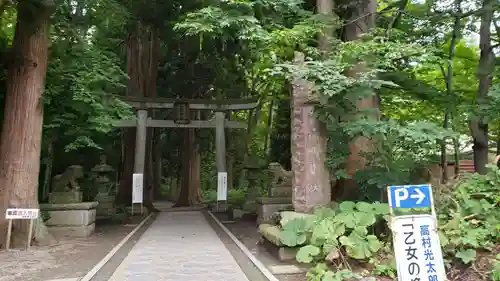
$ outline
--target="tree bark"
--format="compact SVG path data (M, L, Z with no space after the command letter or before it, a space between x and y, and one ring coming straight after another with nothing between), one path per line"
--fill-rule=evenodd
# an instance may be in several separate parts
M142 71L143 77L143 96L155 98L157 97L156 85L158 73L159 38L157 29L153 27L146 27L147 31L147 37L144 43L143 51L140 55L142 63L143 73ZM153 151L154 145L154 136L157 129L153 128L148 128L147 131L146 159L145 174L146 183L144 186L144 205L148 210L150 212L158 212L159 210L155 208L153 202L154 190L160 187L154 186L159 182L155 178L154 154L157 153ZM154 111L149 109L149 115L154 117Z
M132 176L134 172L134 168L135 152L134 150L136 141L136 128L124 128L122 135L123 146L122 155L122 162L121 166L122 170L119 181L119 186L117 191L116 200L115 200L117 204L122 204L127 206L131 205L132 197Z
M190 194L189 190L191 178L191 152L192 146L191 133L192 129L184 129L183 136L184 134L184 140L182 150L181 152L182 156L181 171L181 175L180 186L177 187L180 188L179 195L176 201L175 207L180 207L189 206L190 204L189 200Z
M346 25L344 39L346 41L352 41L356 40L364 33L375 27L375 16L377 4L375 0L364 0L362 1L357 1L355 6L351 8L352 12L347 20L350 23ZM349 150L350 154L345 161L344 167L350 176L354 176L357 171L363 169L367 164L367 160L361 156L362 152L368 152L373 150L373 144L371 140L365 137L359 137L349 142ZM337 200L354 200L359 199L360 195L359 186L352 177L351 179L339 180L337 186L339 195ZM356 105L356 110L352 113L354 117L358 115L364 110L369 109L379 109L378 97L375 93L374 95L358 101ZM359 64L351 70L346 71L346 75L356 77L366 70L366 65ZM378 118L378 114L375 116L366 116L370 118Z
M154 153L153 154L154 174L153 181L154 179L153 186L154 190L153 197L154 200L160 200L158 199L164 200L164 199L161 192L161 188L163 183L162 166L162 146L160 140L159 133L158 135L155 131L155 136L156 136L154 140L153 149ZM155 130L159 130L161 129L157 129Z
M123 146L122 159L123 163L122 167L123 171L121 174L120 185L117 193L116 202L119 204L131 205L132 193L132 181L134 170L136 136L136 128L125 128L123 131ZM127 71L129 78L127 85L126 96L142 96L142 89L144 88L142 84L142 69L141 58L142 46L140 37L141 31L141 27L140 23L137 23L136 27L129 35L127 42Z
M448 55L447 71L446 72L444 66L441 66L441 70L445 81L446 93L449 99L453 94L453 60L455 55L455 51L457 43L460 39L461 33L461 0L454 0L455 17ZM448 169L448 163L447 140L443 139L441 146L441 158L442 176L441 183L446 184L449 178ZM450 127L450 123L452 116L453 104L445 109L444 117L443 128L447 129ZM455 168L459 167L459 161L455 161ZM454 175L458 175L457 171Z
M181 167L181 183L179 187L180 189L179 195L176 202L175 207L182 207L195 205L201 201L200 165L200 161L201 159L199 151L199 145L193 128L184 129L184 144L181 152L184 156L182 157L183 161Z
M494 11L493 6L494 0L483 0L482 15L481 13L480 38L480 57L477 75L479 79L479 84L476 97L476 103L479 105L486 102L489 89L492 84L495 57L491 43L491 26L492 24ZM488 147L489 143L488 134L488 124L477 118L469 121L469 125L473 142L473 148L474 164L476 172L484 175L487 171L486 165L488 162Z
M33 4L28 1L19 1L17 8L17 23L8 74L8 83L5 104L4 123L2 129L0 151L0 156L2 160L0 164L0 224L0 243L5 242L7 222L4 218L6 208L39 208L38 197L38 181L39 177L43 115L43 105L41 98L44 91L48 60L49 30L50 25L49 21L53 8L52 3L40 2L33 11ZM25 220L14 220L13 224L12 241L14 246L26 244L29 222ZM53 239L44 226L42 219L38 219L39 226L34 232L34 240L40 244L50 244Z
M42 202L46 202L44 200L48 199L50 183L51 183L52 174L52 170L54 161L54 143L55 139L50 137L47 141L47 154L45 158L43 160L44 165L45 163L45 168L42 187L42 194L41 198Z
M127 87L127 96L138 96L157 97L156 86L158 68L159 39L157 28L144 25L139 21L129 36L127 58L129 81ZM125 150L122 178L117 198L122 203L131 204L132 182L132 176L134 172L135 138L136 129L126 129L124 133L125 135ZM155 183L153 170L154 168L152 156L153 142L153 128L148 128L146 140L146 162L144 174L144 200L143 205L147 208L149 212L156 212L159 210L154 207L153 202L154 185Z

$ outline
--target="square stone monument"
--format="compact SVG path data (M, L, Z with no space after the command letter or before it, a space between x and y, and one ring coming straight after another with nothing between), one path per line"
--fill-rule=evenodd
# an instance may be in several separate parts
M92 235L95 231L96 208L99 202L83 202L83 196L78 183L79 179L83 178L83 170L81 166L74 165L67 168L64 173L53 177L52 184L52 193L49 194L49 204L40 204L41 211L48 212L50 217L45 223L51 233L57 236L87 237Z

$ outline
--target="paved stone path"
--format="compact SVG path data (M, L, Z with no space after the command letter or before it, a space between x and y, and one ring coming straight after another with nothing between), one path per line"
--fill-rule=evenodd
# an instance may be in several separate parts
M156 219L116 270L108 281L249 281L238 265L215 232L208 223L201 212L163 212L158 214Z

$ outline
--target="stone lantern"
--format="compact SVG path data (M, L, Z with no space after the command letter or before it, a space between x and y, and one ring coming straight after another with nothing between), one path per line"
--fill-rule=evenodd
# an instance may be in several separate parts
M97 211L97 216L102 218L107 217L111 217L115 214L115 210L114 205L115 197L113 193L115 188L115 184L110 178L115 170L111 166L106 163L106 156L100 156L100 163L91 170L94 175L94 184L96 185L98 192L94 200L98 202Z
M245 195L246 208L253 212L256 207L256 200L261 196L262 188L262 183L261 178L262 180L264 170L266 166L261 159L254 157L248 161L244 168L246 171L246 178L248 182L248 187L247 191Z

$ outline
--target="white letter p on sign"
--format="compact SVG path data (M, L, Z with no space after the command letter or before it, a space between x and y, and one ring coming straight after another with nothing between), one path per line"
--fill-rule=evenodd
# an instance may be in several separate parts
M408 199L409 194L407 189L403 188L399 188L401 189L397 189L394 191L395 201L396 207L399 208L401 204L400 203L405 200Z

